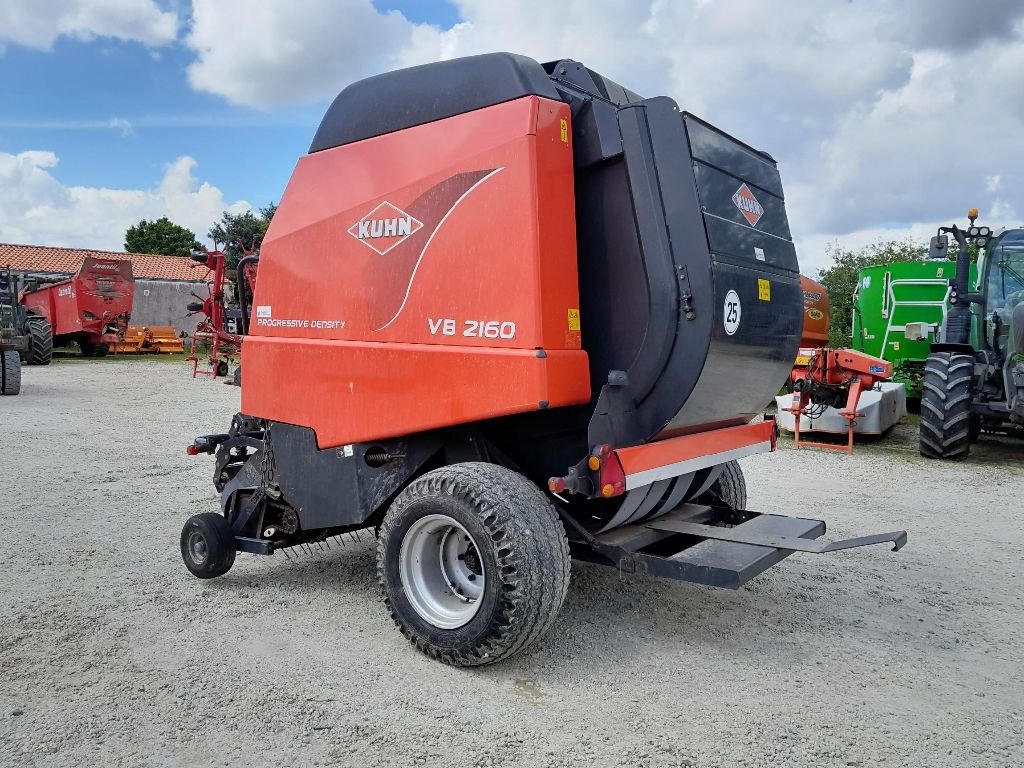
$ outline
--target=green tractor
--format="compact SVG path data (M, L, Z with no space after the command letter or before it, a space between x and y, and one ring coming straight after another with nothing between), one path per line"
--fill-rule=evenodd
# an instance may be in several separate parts
M993 233L988 227L976 226L977 209L968 211L970 226L963 230L955 225L940 228L930 245L930 258L946 258L951 235L958 245L955 279L950 280L950 306L939 339L931 344L922 382L920 452L925 457L964 460L983 429L1012 432L1024 426L1024 229L1008 229ZM979 252L978 282L973 293L970 286L971 245Z
M9 270L0 270L0 395L16 395L20 393L21 383L21 360L19 349L25 342L24 337L19 334L18 307L15 286Z

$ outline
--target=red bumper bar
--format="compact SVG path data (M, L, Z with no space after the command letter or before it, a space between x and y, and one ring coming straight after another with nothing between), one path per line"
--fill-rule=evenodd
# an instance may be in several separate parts
M755 454L774 450L776 442L776 423L772 419L761 422L713 430L632 447L613 450L625 476L625 491Z

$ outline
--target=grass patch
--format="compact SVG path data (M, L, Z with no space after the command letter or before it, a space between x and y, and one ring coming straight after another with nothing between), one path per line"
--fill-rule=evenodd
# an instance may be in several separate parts
M95 364L147 362L172 363L183 363L188 356L188 352L172 354L111 354L101 357L85 357L76 350L58 349L53 352L52 364Z

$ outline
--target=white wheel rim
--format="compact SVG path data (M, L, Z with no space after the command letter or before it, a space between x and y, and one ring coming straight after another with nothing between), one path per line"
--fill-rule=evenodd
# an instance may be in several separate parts
M456 629L465 625L477 614L486 582L477 544L465 527L448 515L432 514L419 519L413 523L404 536L399 557L399 575L405 595L418 615L432 625L442 629Z

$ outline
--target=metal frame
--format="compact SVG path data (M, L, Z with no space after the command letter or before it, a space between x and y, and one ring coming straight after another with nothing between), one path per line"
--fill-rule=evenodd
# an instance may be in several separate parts
M624 572L643 573L716 587L736 589L795 552L823 553L882 543L892 543L894 552L907 543L907 532L897 531L830 542L815 540L826 532L824 521L693 504L685 504L653 521L617 528L606 533L591 535L565 514L572 555L577 559L615 567Z

